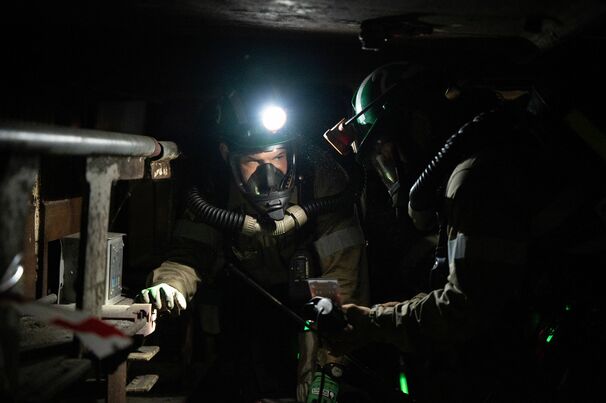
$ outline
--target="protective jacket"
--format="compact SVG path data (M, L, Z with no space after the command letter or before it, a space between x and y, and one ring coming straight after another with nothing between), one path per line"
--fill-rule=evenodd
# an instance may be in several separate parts
M309 256L317 269L312 276L339 280L342 303L368 303L368 279L364 237L353 208L319 216L298 229L279 236L260 234L252 237L239 234L223 233L208 225L197 221L189 210L176 224L171 251L167 260L151 274L149 281L151 285L167 283L183 293L188 300L195 298L199 313L201 330L204 335L219 335L231 345L223 350L228 351L220 360L232 361L229 365L255 368L251 373L241 373L239 379L254 378L252 386L246 388L257 393L281 393L279 377L296 379L281 362L286 354L296 359L297 351L290 353L297 340L296 327L278 310L253 291L240 283L223 269L226 263L232 263L288 306L289 265L292 257L302 252ZM314 156L313 164L307 161L309 179L292 193L291 204L298 204L301 198L319 198L336 194L344 189L347 181L346 173L332 160L322 154ZM231 184L225 208L253 215L255 211L235 186ZM323 356L326 351L310 352L309 348L317 348L314 343L302 340L301 359L316 362L316 354ZM313 370L312 366L299 364L299 377L310 377ZM295 311L302 307L302 301L296 301L295 305L290 304ZM258 363L268 361L265 367ZM230 371L242 371L232 367ZM242 364L242 360L248 360L247 364Z
M371 311L372 323L388 332L379 331L377 335L399 334L393 341L405 352L423 352L425 356L440 358L429 361L428 379L421 401L523 401L529 398L526 382L529 378L525 371L530 370L526 364L530 349L528 338L525 280L529 278L529 254L533 239L533 219L542 206L548 205L552 194L542 168L537 168L536 154L528 139L518 132L511 115L509 123L504 125L500 116L496 123L473 121L472 126L481 124L484 136L494 136L495 140L470 154L450 173L444 193L443 212L447 222L448 273L446 282L439 288L393 306L376 306Z

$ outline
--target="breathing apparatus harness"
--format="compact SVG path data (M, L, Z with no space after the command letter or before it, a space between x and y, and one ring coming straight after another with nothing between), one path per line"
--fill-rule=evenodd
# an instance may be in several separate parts
M269 229L264 220L261 224L259 219L247 214L236 211L232 211L213 205L203 197L197 186L193 187L189 192L186 199L186 207L194 214L195 220L209 225L220 231L242 234L248 236L264 233L274 236L280 236L300 228L308 222L320 215L337 211L353 204L365 188L365 173L361 172L353 172L345 189L341 193L304 202L300 205L291 205L285 211L284 218L280 220L269 220Z
M217 107L215 134L221 143L222 155L230 167L232 179L249 204L259 213L255 217L241 212L228 210L214 205L207 201L196 186L191 189L186 198L186 207L194 216L194 220L210 225L219 231L253 236L260 234L280 236L302 227L316 216L337 211L353 203L364 190L364 181L353 173L344 190L337 194L308 201L299 200L300 205L289 205L289 200L295 187L300 188L304 178L296 173L298 135L296 125L290 124L287 115L288 100L270 86L259 89L251 87L232 91L221 99ZM241 161L246 165L248 157L259 164L250 176L244 177L241 168ZM286 158L287 164L274 164L273 160L277 158ZM265 99L266 103L263 108L259 108L259 99ZM262 157L267 153L272 153L268 157L273 159L271 163ZM285 109L277 105L284 105ZM256 160L258 154L261 158Z
M416 228L422 231L429 231L438 223L438 241L435 254L435 261L430 273L430 289L443 287L448 275L447 244L448 237L446 232L447 222L447 215L440 204L441 196L444 192L444 187L449 175L457 165L482 149L496 143L509 134L505 132L507 128L511 128L511 123L508 119L509 114L502 109L496 109L478 115L470 122L461 127L458 131L449 138L419 176L412 186L409 193L408 214Z

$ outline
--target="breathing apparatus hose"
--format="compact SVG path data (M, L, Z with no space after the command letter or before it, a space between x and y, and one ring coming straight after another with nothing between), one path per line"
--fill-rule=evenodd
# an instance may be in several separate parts
M337 194L310 201L300 205L293 205L288 208L283 220L275 221L275 228L271 235L282 235L305 224L309 220L323 214L333 212L352 204L365 188L365 176L361 168L360 171L348 185L346 189ZM189 192L186 199L186 206L195 216L196 220L207 224L221 231L234 232L250 235L262 232L263 230L257 219L247 214L229 210L214 206L204 199L197 187L194 186Z
M235 211L231 211L214 206L202 197L197 187L195 185L188 193L186 201L187 208L191 210L199 220L213 227L230 232L235 232L241 229L246 219L246 215Z
M313 200L302 204L301 207L308 217L315 217L319 215L336 211L344 207L352 205L360 195L364 193L366 186L366 171L363 166L358 163L355 163L356 169L353 170L352 174L352 178L349 182L345 190L337 194Z
M410 217L417 228L421 230L429 230L434 225L438 199L437 195L438 189L444 182L446 178L463 159L471 155L487 144L494 137L488 130L494 131L503 126L495 124L495 120L501 120L501 114L496 111L482 113L463 126L447 140L439 151L422 172L410 189L408 211Z

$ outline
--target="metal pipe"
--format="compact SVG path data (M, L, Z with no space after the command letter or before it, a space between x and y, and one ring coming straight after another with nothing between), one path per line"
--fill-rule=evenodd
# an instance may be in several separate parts
M0 149L12 149L24 152L63 155L114 155L148 157L154 157L159 155L162 149L159 143L152 137L114 132L57 126L42 124L8 121L0 121Z
M226 266L230 273L235 275L249 286L255 290L265 298L273 303L277 307L279 308L301 326L307 326L307 321L291 309L285 305L252 279L233 264L230 263Z
M179 157L180 153L177 144L171 141L158 141L161 147L161 151L160 155L156 157L155 161L166 160L173 160Z

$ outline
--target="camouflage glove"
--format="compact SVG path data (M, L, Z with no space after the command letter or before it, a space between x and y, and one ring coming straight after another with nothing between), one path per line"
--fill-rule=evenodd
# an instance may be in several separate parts
M167 310L171 311L175 309L180 310L186 309L187 305L186 299L180 291L173 287L165 283L161 283L154 286L141 290L141 299L146 303L151 303L159 310Z

